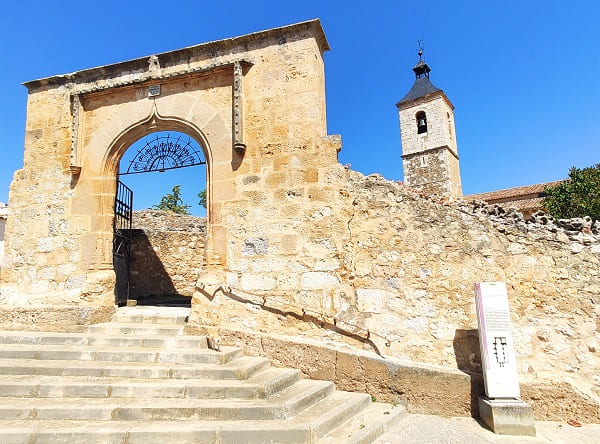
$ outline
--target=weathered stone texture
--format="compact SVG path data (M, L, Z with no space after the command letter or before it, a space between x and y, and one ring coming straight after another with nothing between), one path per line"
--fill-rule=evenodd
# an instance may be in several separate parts
M206 222L205 218L182 215L167 211L151 210L142 210L133 213L133 233L132 254L129 271L130 299L137 299L152 295L179 295L192 296L196 282L204 264L205 256Z
M427 195L434 195L447 196L456 198L462 196L462 191L457 146L455 131L453 107L442 91L438 91L432 94L399 105L399 114L401 134L404 183L409 186ZM418 134L416 115L420 113L425 113L428 131Z
M239 228L230 239L227 262L229 271L235 273L243 284L231 292L266 308L258 310L240 310L240 303L219 293L212 301L198 291L194 300L192 321L201 324L228 325L233 328L323 337L367 348L377 347L383 354L480 373L480 361L476 336L464 333L477 329L473 296L473 283L479 281L507 281L521 381L526 385L569 375L591 397L600 387L596 374L600 358L593 345L598 341L600 259L591 249L598 244L598 237L588 238L575 253L564 229L550 230L538 224L495 220L475 207L426 199L406 188L375 175L367 177L337 166L319 171L322 186L336 197L324 202L311 200L309 189L316 185L294 186L293 192L263 190L266 201L263 207L247 206L243 213L231 212L230 222ZM300 207L294 219L275 218L267 209L282 197L297 201ZM245 243L259 235L273 247L267 255L248 259L242 253ZM280 253L279 246L284 236L296 236L296 252L292 257ZM270 285L245 285L258 279Z
M258 332L305 337L374 350L392 357L473 372L480 371L472 285L478 281L507 281L520 374L524 386L559 387L571 397L597 406L600 395L600 331L600 245L596 228L544 223L541 216L529 225L512 212L424 198L410 189L375 175L366 177L343 167L336 162L342 139L326 135L323 54L328 48L318 21L310 22L28 83L29 94L24 168L16 172L11 186L4 261L0 274L0 300L5 308L2 324L50 328L61 321L61 329L79 329L82 323L99 321L113 312L115 275L112 269L113 206L119 160L133 141L155 130L181 131L201 141L208 162L206 247L179 231L150 231L146 239L176 291L193 292L191 328L222 326L250 335ZM233 85L235 64L243 64L242 81L245 153L233 148ZM557 418L567 411L533 403L535 408ZM149 99L146 88L160 83L162 95ZM413 379L430 389L422 372ZM442 120L448 117L431 111L428 118ZM586 420L600 420L586 408ZM460 411L469 402L462 391ZM347 362L348 369L363 362Z
M263 196L260 191L267 181L276 180L275 188L289 182L316 181L317 169L306 170L277 151L285 150L287 156L298 154L328 163L336 159L339 143L319 143L326 134L323 53L328 47L319 22L312 21L281 29L266 31L113 65L25 83L29 90L25 144L24 167L15 173L9 196L11 216L7 228L6 256L0 276L1 300L8 304L26 306L43 299L83 306L91 303L112 307L114 280L112 269L112 225L116 176L119 160L132 142L153 131L182 131L197 139L203 147L209 164L207 189L210 219L207 254L210 263L218 264L226 260L229 231L236 231L229 223L230 214L222 212L224 202L238 202L238 206L263 204ZM243 111L244 141L248 147L242 155L233 150L233 66L242 66L241 100ZM148 98L148 86L161 84L161 95ZM237 190L254 183L254 189ZM288 142L293 140L294 148L288 149ZM252 177L261 179L258 186Z
M6 219L8 215L8 209L4 203L0 202L0 268L2 267L2 263L4 255L4 241L5 233Z

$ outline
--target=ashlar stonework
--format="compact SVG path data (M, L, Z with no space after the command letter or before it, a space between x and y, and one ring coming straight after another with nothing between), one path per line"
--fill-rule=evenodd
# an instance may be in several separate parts
M112 269L113 209L119 160L132 143L144 135L160 130L181 131L191 136L202 145L207 163L208 228L206 262L212 264L226 264L228 239L235 227L230 226L222 204L243 199L241 178L250 175L272 176L268 182L281 180L283 162L273 165L263 161L273 146L285 146L290 142L315 162L327 164L336 160L339 140L327 138L325 116L323 52L329 49L319 21L303 23L74 73L27 82L28 94L24 167L16 172L10 190L10 215L7 227L6 253L1 274L3 306L8 307L26 307L44 317L49 328L68 328L69 323L57 323L47 306L50 299L55 310L81 311L77 324L87 323L90 311L100 318L107 318L114 310L114 273ZM305 169L300 163L293 174L299 182L316 180L316 168ZM151 97L149 88L160 84L160 95ZM7 318L18 324L11 309L7 309ZM261 201L260 192L251 196L258 205Z
M423 197L414 190L375 175L366 177L338 164L341 137L326 135L323 53L329 49L319 22L312 21L74 73L29 82L24 167L16 172L11 186L4 261L0 276L0 322L4 328L83 330L87 324L108 320L115 309L115 274L112 268L112 224L118 162L127 149L137 138L159 130L182 131L201 143L207 162L207 216L205 248L178 285L193 292L189 330L210 330L284 362L281 346L292 344L304 372L317 379L327 374L324 367L332 363L340 387L368 389L391 398L406 394L410 401L425 407L428 391L443 400L460 399L456 414L471 414L473 389L480 370L472 285L479 280L507 282L523 394L538 418L564 418L576 413L579 420L599 422L600 260L596 233L541 226L490 213L494 209ZM338 348L355 350L337 365ZM419 362L409 372L396 370L401 363ZM161 84L160 96L149 96L148 87ZM434 381L459 381L456 386ZM332 345L320 350L315 343Z

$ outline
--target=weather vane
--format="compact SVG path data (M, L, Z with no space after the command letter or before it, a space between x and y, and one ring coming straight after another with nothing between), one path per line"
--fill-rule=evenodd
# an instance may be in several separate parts
M424 50L423 41L422 39L418 40L417 41L417 45L419 58L419 62L422 62L422 58Z

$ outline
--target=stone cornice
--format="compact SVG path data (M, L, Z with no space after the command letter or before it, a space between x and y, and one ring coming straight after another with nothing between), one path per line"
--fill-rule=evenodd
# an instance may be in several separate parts
M178 72L174 74L170 71L181 65L187 65L192 71L197 62L204 61L204 66L214 69L220 65L232 65L236 61L252 62L241 57L249 46L269 45L268 39L276 38L281 44L292 39L303 31L309 31L318 42L321 52L329 51L329 46L319 19L315 19L290 25L252 33L237 37L214 41L117 63L30 81L23 83L30 92L41 88L65 86L71 88L75 85L98 83L103 80L109 83L112 79L115 87L150 80L157 80L192 73L190 72ZM156 58L161 69L161 74L149 72L149 62L151 58ZM121 78L128 79L127 83L120 82ZM133 77L138 80L132 81Z
M238 64L246 69L252 66L253 62L247 59L233 59L231 60L207 64L197 65L193 67L186 65L170 70L165 69L151 70L139 73L130 73L115 77L102 78L98 80L75 84L70 82L65 84L70 90L72 95L82 95L102 91L113 88L135 85L151 82L159 82L183 76L187 76L227 69L232 70L235 65ZM154 57L152 55L148 60Z
M458 155L447 145L444 145L419 151L412 153L400 155L402 159L411 159L411 158L419 156L419 155L431 153L437 151L444 150L444 149L449 151L456 159L459 159Z
M413 100L402 103L398 102L396 105L399 110L404 110L415 106L424 103L431 101L438 97L442 97L450 107L454 111L454 106L446 95L443 90L439 90L425 96L419 97Z

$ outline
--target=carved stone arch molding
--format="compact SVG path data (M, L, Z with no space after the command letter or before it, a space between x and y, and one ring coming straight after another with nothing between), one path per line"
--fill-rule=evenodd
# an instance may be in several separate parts
M185 94L178 94L170 96L131 102L121 105L119 110L102 122L97 124L98 128L81 147L83 166L75 191L76 196L90 199L95 202L95 215L90 215L92 228L97 234L96 243L95 268L112 268L112 224L114 216L114 202L119 162L129 147L140 138L157 131L179 131L192 137L201 145L206 159L207 199L209 206L207 210L207 251L213 251L212 227L214 220L214 207L218 204L213 197L213 176L216 165L232 165L232 133L218 111L212 105Z

